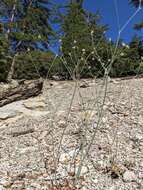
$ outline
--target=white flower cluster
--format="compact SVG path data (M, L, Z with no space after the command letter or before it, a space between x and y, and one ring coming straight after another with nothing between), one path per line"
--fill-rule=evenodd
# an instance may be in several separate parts
M124 56L125 54L123 52L119 55Z
M39 33L38 38L39 39L41 39L41 35Z
M85 54L86 52L86 50L84 49L82 49L82 54Z
M123 42L122 45L124 47L128 48L129 50L129 45L128 45Z
M93 29L91 32L91 35L95 34L94 33Z

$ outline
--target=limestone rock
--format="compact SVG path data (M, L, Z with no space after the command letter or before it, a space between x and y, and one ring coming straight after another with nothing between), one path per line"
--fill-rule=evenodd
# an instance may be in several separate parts
M35 110L41 111L45 109L46 105L44 101L42 100L30 100L26 101L22 104L26 107L25 108L32 110L34 110L37 111Z
M6 112L4 112L0 111L0 120L6 120L12 118L13 118L19 115L21 113L19 113L15 111L11 111L13 110Z

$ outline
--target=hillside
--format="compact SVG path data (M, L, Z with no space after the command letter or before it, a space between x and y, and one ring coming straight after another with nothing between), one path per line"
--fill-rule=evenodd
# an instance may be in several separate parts
M76 189L89 190L113 190L117 189L124 190L130 190L143 189L143 100L143 79L137 79L133 78L128 80L117 79L105 81L100 79L94 80L82 80L76 83L73 81L45 81L43 94L38 97L12 103L0 108L0 189L20 190L24 189L29 190L42 190L40 189L55 190L61 189L64 190ZM76 182L75 177L82 158L83 160L80 178ZM90 142L94 135L93 143ZM56 182L61 185L55 186ZM57 157L59 161L57 165ZM53 187L49 186L53 183ZM87 147L89 150L87 154Z

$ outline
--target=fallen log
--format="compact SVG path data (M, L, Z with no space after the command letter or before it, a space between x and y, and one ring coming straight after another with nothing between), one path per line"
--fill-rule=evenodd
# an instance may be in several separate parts
M20 82L14 81L12 83L8 84L1 84L0 87L0 107L1 107L7 104L11 103L15 101L22 100L39 95L42 91L43 86L43 82L40 78L39 80L27 81Z

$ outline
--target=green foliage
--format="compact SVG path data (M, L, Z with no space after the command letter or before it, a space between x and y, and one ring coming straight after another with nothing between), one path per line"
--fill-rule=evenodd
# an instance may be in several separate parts
M14 19L7 23L0 23L0 32L3 34L9 28L10 32L7 39L2 34L0 37L0 81L6 81L7 76L10 66L11 60L9 48L13 49L10 42L16 42L17 45L15 49L18 53L14 67L15 71L13 77L19 79L34 79L36 78L57 75L65 79L93 77L95 76L100 77L104 75L106 68L110 71L110 76L117 77L129 75L133 75L143 72L143 67L141 63L141 58L143 55L143 43L140 37L134 36L128 46L119 42L113 63L112 60L116 46L114 42L107 40L104 34L108 28L100 24L101 17L98 13L94 14L86 11L82 8L83 0L71 0L62 15L63 20L60 20L61 30L60 47L59 56L55 57L55 55L49 51L44 52L37 49L37 42L46 45L50 40L53 32L48 21L51 13L49 4L42 6L51 1L47 0L28 1L22 0L23 1L8 0L2 0L0 3L0 16L11 18L12 14L14 14ZM136 24L136 29L142 28L142 21L140 24ZM132 1L136 6L138 5L138 1ZM53 15L57 18L58 18L58 15ZM110 68L111 61L112 63Z
M134 36L129 44L129 46L127 45L122 46L118 47L118 55L117 55L112 67L110 75L114 77L118 77L122 76L133 75L137 74L139 70L141 59L141 57L143 53L143 48L142 43L140 38L136 36Z
M14 78L19 79L35 79L41 77L46 77L49 70L51 66L52 62L54 58L54 57L53 53L49 52L43 52L36 50L38 51L32 51L28 53L22 53L17 56L16 59L15 67Z
M6 0L2 0L0 3L0 14L2 17L6 17L11 18L9 22L4 24L4 27L9 29L10 31L9 35L9 39L13 41L17 41L18 44L19 42L19 48L23 50L27 50L27 47L32 47L33 50L34 45L38 42L45 44L50 41L49 40L51 34L52 36L54 33L49 23L50 12L49 5L48 7L49 0L45 0L45 1L41 0L31 1L24 1L26 0L19 1L11 0L13 1Z
M49 23L50 12L48 4L50 0L37 0L31 1L23 0L19 1L15 0L10 1L8 0L4 0L0 1L0 16L9 18L9 22L3 23L0 28L1 28L5 31L7 35L7 39L9 40L9 45L10 45L13 52L13 54L17 52L25 52L30 49L32 50L40 48L38 47L39 43L45 47L46 48L47 48L47 44L49 41L50 37L53 33L52 29ZM10 80L13 75L13 70L14 64L12 64L10 70L12 73L9 80ZM31 73L33 70L33 68L31 64ZM35 76L34 74L33 79ZM27 60L24 61L27 62Z
M41 6L36 5L32 4L32 6L27 7L26 13L18 22L17 20L17 25L18 29L16 33L14 32L13 32L13 36L17 39L17 35L14 35L15 34L19 33L19 29L21 34L22 32L22 35L20 39L20 34L18 40L30 40L34 42L37 41L41 41L43 42L48 41L48 37L52 32L52 30L47 20L49 16L49 10L45 9Z
M5 82L7 78L8 73L10 65L11 57L10 57L8 49L9 49L8 43L5 37L3 37L5 36L1 34L0 37L0 82Z
M104 50L102 45L102 48L101 45L105 44L105 39L104 32L108 29L104 26L102 26L98 24L100 18L99 14L92 14L88 12L87 12L82 8L81 3L71 2L68 7L67 12L61 25L62 26L63 36L61 39L61 49L60 47L61 54L64 58L66 62L66 69L69 70L71 76L72 74L74 78L77 72L79 76L79 71L77 70L81 70L80 76L77 77L83 77L91 74L87 74L89 67L94 67L93 62L90 62L92 56L90 55L92 51L94 51L95 46L97 46L98 52L100 54L102 54Z

